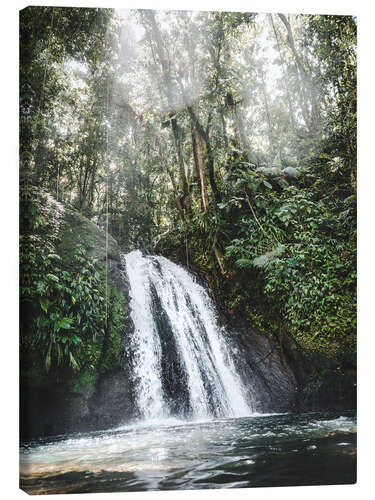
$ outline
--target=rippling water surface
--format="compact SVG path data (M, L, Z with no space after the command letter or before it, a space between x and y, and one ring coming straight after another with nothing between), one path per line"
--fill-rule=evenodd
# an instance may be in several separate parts
M356 419L353 412L329 413L264 415L240 418L189 422L171 419L164 421L132 424L112 430L59 436L22 443L20 457L21 487L31 494L189 489L331 484L347 484L356 482Z

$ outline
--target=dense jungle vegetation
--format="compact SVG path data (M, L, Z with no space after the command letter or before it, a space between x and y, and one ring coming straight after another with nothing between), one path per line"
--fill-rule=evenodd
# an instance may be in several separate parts
M356 19L345 16L197 12L115 11L108 9L29 7L20 13L21 312L24 318L21 349L32 351L45 372L59 374L62 369L90 374L99 363L110 367L120 362L121 344L103 362L101 345L107 329L105 295L108 291L105 273L82 247L77 247L68 267L55 252L60 206L70 207L108 231L125 251L140 248L169 257L203 274L232 317L240 316L279 342L287 332L307 350L321 352L335 360L340 371L355 367L356 337ZM122 300L112 289L110 302L112 335L121 331L124 323Z

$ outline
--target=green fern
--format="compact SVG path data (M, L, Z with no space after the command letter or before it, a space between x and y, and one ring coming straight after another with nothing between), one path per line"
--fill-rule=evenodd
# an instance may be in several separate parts
M258 268L262 269L266 269L280 256L284 253L285 249L285 245L279 244L276 248L256 258L252 261L252 265L253 265Z
M236 266L241 269L245 269L251 267L253 264L253 260L245 258L239 258L235 263Z

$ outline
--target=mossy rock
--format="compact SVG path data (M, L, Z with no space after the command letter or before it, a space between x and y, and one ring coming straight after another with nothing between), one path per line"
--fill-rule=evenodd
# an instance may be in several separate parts
M104 266L106 259L106 233L93 222L77 212L65 208L64 220L60 230L60 242L58 246L58 251L64 262L68 265L76 247L81 244L86 250L89 257L96 259ZM108 234L108 259L116 261L120 261L120 250L118 245L114 238Z

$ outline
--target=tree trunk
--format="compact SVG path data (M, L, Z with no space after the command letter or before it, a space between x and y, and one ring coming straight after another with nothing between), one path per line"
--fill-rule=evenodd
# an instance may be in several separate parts
M216 184L214 168L214 161L209 135L209 123L206 131L202 126L197 117L192 106L191 105L187 107L192 121L192 125L197 131L197 132L204 141L206 146L207 159L208 163L209 177L210 184L214 198L216 203L220 202L221 197L218 189Z
M224 142L225 148L228 148L228 141L226 125L224 114L223 110L221 108L220 113L220 118L222 126L222 131Z
M251 153L250 143L249 143L246 132L243 118L242 113L239 102L235 102L231 93L227 92L226 101L228 107L232 110L234 122L234 128L235 140L240 148L242 149L248 159Z
M250 151L250 147L246 132L245 131L245 127L242 115L242 111L238 102L234 107L234 114L238 130L240 142L242 149L249 155Z
M294 59L297 71L297 77L299 78L301 102L301 106L304 119L307 126L312 133L315 128L319 119L319 105L314 94L313 85L310 76L306 70L296 49L292 28L289 22L284 14L277 14L285 26L287 31L287 38L288 44L291 49ZM310 100L311 108L311 112L309 112L307 104L308 100ZM307 95L308 92L309 98Z
M220 269L222 275L225 276L227 275L223 262L223 256L221 252L217 247L216 244L213 248L216 259Z
M176 203L177 208L180 214L182 220L186 219L185 218L185 213L184 208L181 202L180 195L179 197L177 188L173 174L169 168L168 168L166 160L163 154L160 142L158 137L156 137L155 140L155 144L157 145L158 149L159 156L161 160L162 165L167 173L171 181L174 196Z
M179 134L179 130L176 118L174 116L171 120L173 134L176 150L181 181L182 181L183 195L182 200L182 204L186 211L190 211L191 205L190 195L188 182L186 174L185 165L182 153L181 147L181 143Z
M210 184L214 197L216 203L220 203L221 199L220 193L217 187L216 180L215 181L214 160L213 153L211 149L211 146L208 134L207 135L206 144L206 148L208 160L209 178Z
M286 92L289 110L289 113L292 129L294 132L296 128L295 125L294 113L293 109L291 95L290 97L289 87L286 81L286 73L287 75L286 67L284 59L282 55L280 43L275 24L274 23L272 14L270 14L270 18L272 27L274 32L280 58L283 76L284 86Z
M265 82L263 76L263 74L261 74L262 84L262 91L264 99L264 104L266 113L266 117L268 126L269 136L270 148L272 156L274 157L276 153L275 152L275 144L274 137L269 108L268 97L266 89Z
M203 159L203 151L201 138L196 128L192 127L192 132L194 155L196 158L197 174L200 189L202 206L204 212L207 212L209 208L208 199L206 189L206 180L205 169Z

